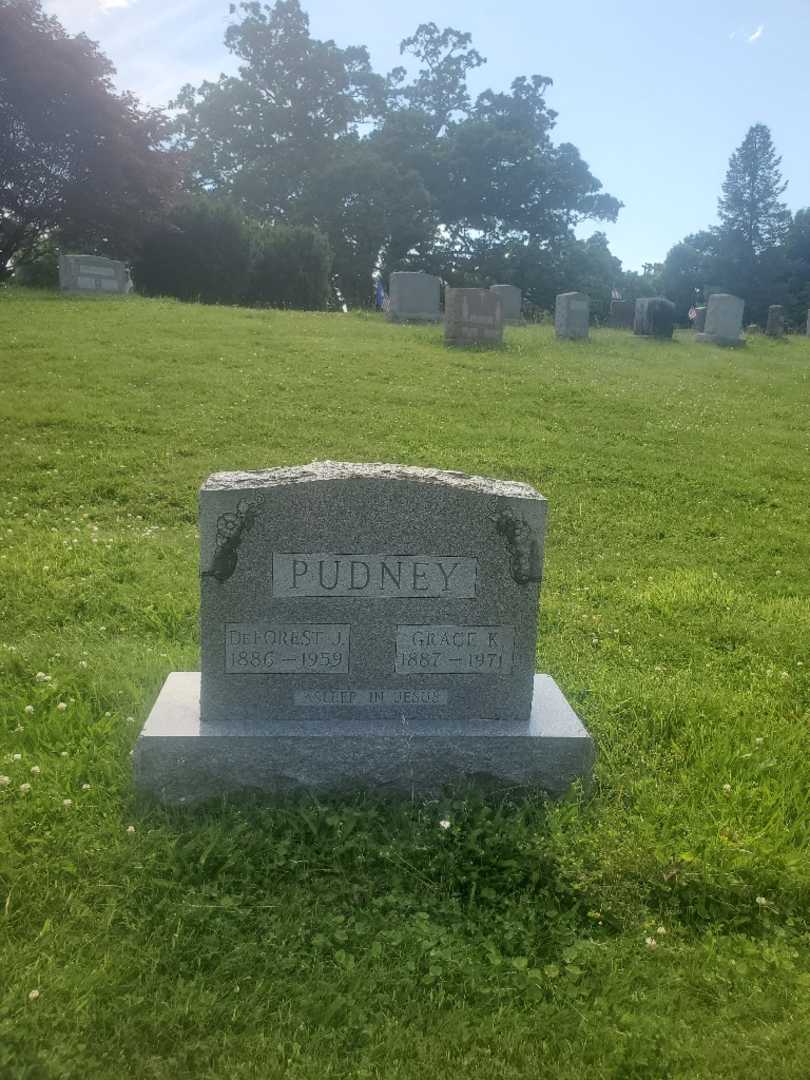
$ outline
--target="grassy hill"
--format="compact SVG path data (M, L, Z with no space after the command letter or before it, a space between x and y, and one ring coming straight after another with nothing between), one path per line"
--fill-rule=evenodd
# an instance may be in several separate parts
M514 1078L807 1077L810 1073L810 498L810 340L752 338L741 352L696 345L686 332L663 344L604 329L587 342L557 343L550 327L509 328L501 352L447 351L439 328L390 326L377 316L216 309L133 298L101 301L9 290L0 292L0 768L0 1007L0 1076L14 1080L139 1077L155 1080ZM599 742L595 789L548 808L541 798L516 805L457 795L436 803L388 804L375 800L224 805L192 813L138 808L132 799L129 750L167 672L198 667L196 489L209 472L307 462L315 458L399 461L530 481L550 500L550 514L537 666L555 676Z

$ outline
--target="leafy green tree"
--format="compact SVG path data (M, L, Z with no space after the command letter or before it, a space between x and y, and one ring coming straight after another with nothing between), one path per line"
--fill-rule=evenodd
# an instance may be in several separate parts
M249 273L243 301L253 305L313 310L322 310L328 307L331 294L331 273L332 255L326 237L315 229L301 226L274 225L261 227L254 232Z
M129 258L144 230L163 213L176 191L178 176L175 159L161 148L166 131L162 114L140 109L132 96L116 94L112 86L113 66L84 35L68 36L57 20L45 15L38 0L0 0L0 279L9 273L14 259L34 250L41 238L58 232L63 243Z
M298 204L335 158L340 140L357 131L359 125L379 115L383 107L384 80L372 72L365 47L338 48L333 41L319 41L310 36L308 18L297 0L278 0L272 7L253 2L240 4L241 19L229 25L225 38L226 48L242 61L238 76L221 76L217 82L205 82L197 90L187 84L173 104L180 110L176 120L178 145L187 153L194 183L205 189L213 189L238 201L247 212L265 219L299 221Z
M750 127L743 142L731 156L718 207L722 231L740 237L747 254L755 258L768 248L782 243L786 238L791 219L790 212L780 198L788 186L782 179L780 168L782 158L776 155L769 128L761 123Z

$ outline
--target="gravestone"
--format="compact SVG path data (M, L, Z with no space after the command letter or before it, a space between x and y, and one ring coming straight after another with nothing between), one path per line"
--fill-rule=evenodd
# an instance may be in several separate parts
M702 343L733 347L746 344L742 332L742 324L744 309L744 300L730 294L712 293L708 304L704 332L696 335L695 340Z
M705 327L705 323L707 307L704 305L696 307L696 316L692 324L692 329L697 332L703 332Z
M782 337L785 333L785 318L784 307L781 305L770 305L768 311L768 315L766 329L766 335L774 337Z
M276 793L300 788L438 793L446 783L481 777L502 785L564 791L576 777L589 775L594 744L550 676L535 674L538 600L547 502L529 485L396 465L316 462L309 466L213 475L200 490L202 671L170 674L135 746L136 787L166 801L192 801L250 787Z
M118 294L126 294L132 291L132 282L126 264L119 261L91 255L59 255L59 283L61 291Z
M479 345L484 346L496 346L503 342L503 311L501 298L495 291L479 288L447 288L445 294L445 344L459 346Z
M617 329L632 329L634 321L635 306L635 302L630 300L612 300L610 304L610 309L608 321L608 326Z
M393 272L390 277L388 319L397 322L437 322L441 320L440 305L440 278L421 272Z
M555 330L557 338L564 339L579 339L588 338L589 328L589 298L586 294L578 292L568 292L557 295L555 306Z
M635 310L633 330L634 334L642 336L651 336L661 339L671 339L673 334L675 308L674 303L663 297L639 298L635 303Z
M490 286L490 290L499 296L502 303L503 321L508 324L522 324L522 293L519 287L507 284L497 284Z

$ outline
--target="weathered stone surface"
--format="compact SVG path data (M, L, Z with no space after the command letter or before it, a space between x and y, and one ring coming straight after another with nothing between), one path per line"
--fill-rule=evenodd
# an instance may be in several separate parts
M522 324L522 291L518 287L507 284L491 285L490 290L500 297L502 305L503 321L509 324Z
M361 707L333 713L330 719L306 722L285 717L267 725L232 717L219 721L205 721L200 712L200 673L176 671L169 676L136 744L134 762L136 782L140 792L167 803L192 803L252 789L280 795L302 789L323 792L352 792L361 789L401 795L438 796L444 787L472 781L501 789L541 789L562 795L576 778L589 778L594 758L594 743L550 675L534 675L531 714L523 721L501 722L472 718L440 725L412 717L380 722Z
M503 339L503 311L501 298L495 290L471 288L447 288L445 292L445 343L449 345L462 346L478 345L493 346L501 344Z
M692 324L692 329L697 332L704 332L707 308L704 304L703 305L697 307L696 310L697 314Z
M200 490L202 673L173 673L167 680L135 748L136 787L167 802L194 801L254 787L276 795L302 787L320 791L368 789L436 795L444 785L482 778L501 787L541 787L555 794L591 771L593 744L550 676L535 676L538 592L542 571L546 502L526 484L397 465L315 462L307 466L213 475Z
M440 305L440 278L421 272L395 272L390 275L389 290L389 309L386 317L391 321L424 322L437 322L441 320Z
M783 305L770 305L768 311L768 315L766 329L766 335L773 337L782 337L785 333L785 314Z
M674 318L675 308L673 303L664 297L652 297L636 299L633 332L637 335L668 339L672 338L674 327Z
M634 323L635 307L635 302L631 300L626 301L622 300L612 300L610 304L610 311L608 321L608 326L617 329L632 329Z
M59 282L61 291L112 294L126 294L132 291L132 283L126 264L119 261L91 255L59 255Z
M742 299L730 294L712 293L708 303L704 333L697 334L695 340L704 343L731 347L745 345L745 339L742 333L742 326L744 303Z
M557 338L566 339L582 339L588 337L590 304L589 298L586 294L578 292L569 292L557 295L555 306L555 330Z
M546 501L529 486L401 466L317 462L305 467L211 476L200 490L202 687L204 720L263 719L276 715L303 720L324 719L348 706L360 707L360 696L369 719L400 719L404 716L451 721L472 716L525 721L530 710Z

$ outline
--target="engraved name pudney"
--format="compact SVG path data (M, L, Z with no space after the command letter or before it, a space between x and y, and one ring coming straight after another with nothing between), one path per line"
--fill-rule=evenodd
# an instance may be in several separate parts
M225 672L231 674L282 674L297 673L323 675L348 674L349 668L350 628L348 624L293 624L275 625L259 623L239 623L225 625Z
M515 632L514 626L502 625L487 626L431 625L398 625L396 643L395 672L402 674L461 674L506 675L512 672L513 664Z
M473 598L477 595L478 561L473 558L451 556L311 553L273 553L273 576L272 593L279 597L333 596L378 599L433 597Z

